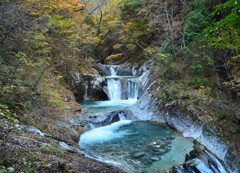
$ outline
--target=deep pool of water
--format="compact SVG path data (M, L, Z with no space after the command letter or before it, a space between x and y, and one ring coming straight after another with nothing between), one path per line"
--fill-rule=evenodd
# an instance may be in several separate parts
M86 150L86 152L97 157L99 159L106 162L110 162L120 166L124 168L130 172L147 172L152 173L160 171L168 170L172 167L183 163L185 158L185 154L191 152L193 145L192 139L187 139L183 137L173 129L169 127L164 124L154 122L142 121L135 121L125 120L114 123L110 125L98 128L88 131L81 135L79 145Z
M124 108L128 107L134 104L138 100L132 99L128 99L130 100L116 100L98 101L90 101L80 102L81 105L86 107L87 109L88 107L88 114L91 115L101 115L105 113L110 112Z

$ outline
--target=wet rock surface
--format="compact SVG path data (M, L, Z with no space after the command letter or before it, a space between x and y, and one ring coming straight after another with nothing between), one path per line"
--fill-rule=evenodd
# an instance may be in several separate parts
M87 119L88 129L91 129L108 125L113 123L116 122L120 121L122 119L133 119L132 115L131 117L131 112L130 112L126 110L118 110L120 111L115 111L103 114L104 115L93 115L88 117Z
M216 159L214 155L203 146L196 142L194 148L190 153L186 155L185 162L183 165L177 167L178 172L182 173L187 172L201 172L204 170L205 172L222 173L226 173L228 172L224 166L221 166L225 164L221 161Z

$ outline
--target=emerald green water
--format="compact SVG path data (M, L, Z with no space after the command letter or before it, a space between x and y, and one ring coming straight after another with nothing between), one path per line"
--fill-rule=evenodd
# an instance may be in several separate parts
M145 172L152 173L160 171L169 170L172 166L176 166L183 163L185 158L185 154L191 151L193 146L193 143L191 139L187 139L183 137L173 129L169 127L164 124L153 122L148 122L124 120L114 123L110 125L98 128L85 132L80 138L79 145L83 148L90 154L95 156L99 159L106 162L110 162L125 168L128 172Z

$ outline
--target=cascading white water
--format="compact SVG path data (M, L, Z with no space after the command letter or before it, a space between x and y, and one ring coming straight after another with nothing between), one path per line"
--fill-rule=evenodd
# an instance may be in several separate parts
M114 65L107 65L106 67L109 75L111 76L107 76L107 90L106 88L107 94L110 100L125 100L123 99L132 100L137 100L138 96L138 83L136 82L134 82L130 79L128 79L134 77L132 76L121 76L117 75L117 72L118 66Z
M111 79L113 78L109 78L108 80L107 78L107 84L108 96L110 100L121 100L121 81L117 78ZM109 77L116 77L117 75L116 66L110 66L112 65L108 66L107 65L110 75Z
M220 161L212 154L204 150L200 153L199 157L189 159L186 163L186 154L191 152L193 145L192 139L186 139L163 124L139 121L134 122L126 119L133 117L131 113L140 115L142 120L148 120L152 117L156 116L155 112L155 102L150 95L148 99L145 95L139 102L136 107L133 107L124 111L117 111L119 110L128 107L136 102L138 98L146 88L148 86L149 80L148 75L151 73L148 71L144 73L139 77L134 76L130 74L136 75L136 72L128 73L127 70L120 66L110 65L104 65L104 70L109 76L106 77L107 81L107 85L104 89L110 100L106 101L96 101L93 103L89 104L88 110L92 110L89 115L94 115L94 120L88 122L91 130L82 134L79 143L79 145L92 155L98 157L102 161L115 163L121 165L132 172L142 172L155 173L160 171L165 172L174 166L179 173L192 172L211 173L224 173L228 172L224 164ZM102 127L98 125L102 126L111 122L112 124ZM119 119L117 119L112 117L117 115ZM131 75L129 76L120 76L124 74ZM190 130L190 134L191 134L196 132ZM62 147L68 147L64 143ZM149 114L149 107L151 108L151 112ZM112 120L107 120L109 116ZM184 163L184 166L179 164ZM183 132L185 136L187 133ZM147 110L144 109L146 106Z
M121 84L120 80L114 79L107 79L107 83L108 95L110 100L121 100Z
M121 112L117 114L119 115L118 116L120 120L126 120L126 117L124 113L122 112Z
M109 66L110 77L111 76L117 76L116 66Z
M137 83L130 81L128 83L128 99L132 99L137 100L138 94L138 87Z

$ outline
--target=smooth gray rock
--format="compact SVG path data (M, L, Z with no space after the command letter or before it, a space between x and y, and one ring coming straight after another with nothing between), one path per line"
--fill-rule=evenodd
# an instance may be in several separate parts
M134 154L133 157L137 158L140 157L144 156L146 154L143 152L138 152Z

